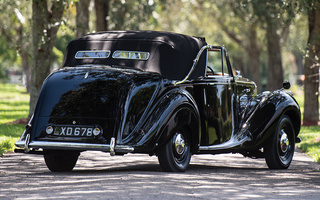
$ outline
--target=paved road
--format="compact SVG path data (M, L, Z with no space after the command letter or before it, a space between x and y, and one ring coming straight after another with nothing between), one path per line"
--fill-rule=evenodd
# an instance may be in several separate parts
M99 152L86 152L81 154L74 171L66 173L52 173L46 167L42 157L38 155L8 154L0 159L0 199L118 199L144 199L159 200L172 199L176 200L189 199L320 199L320 165L313 162L308 156L296 151L292 164L288 170L269 170L266 165L264 159L254 159L246 158L236 154L214 155L197 155L192 157L190 169L184 173L172 173L162 172L158 164L157 158L153 156L128 154L120 157L112 157L108 154Z

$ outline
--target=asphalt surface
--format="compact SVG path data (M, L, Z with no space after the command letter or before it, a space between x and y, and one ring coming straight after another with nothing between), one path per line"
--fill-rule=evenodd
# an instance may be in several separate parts
M10 153L0 158L0 199L118 199L144 199L159 200L172 199L176 200L189 199L314 199L320 199L320 165L314 162L305 154L296 151L293 162L288 170L269 170L266 165L264 159L256 159L246 158L237 154L207 155L196 155L192 157L191 165L188 171L183 173L174 173L162 172L155 156L129 154L124 156L117 156L111 157L108 153L96 152L86 152L82 153L74 170L67 173L53 173L48 170L41 155L31 155Z

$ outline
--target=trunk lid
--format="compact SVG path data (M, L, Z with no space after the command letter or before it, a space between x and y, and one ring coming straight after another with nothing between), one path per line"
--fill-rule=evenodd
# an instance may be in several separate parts
M128 102L130 99L130 93L138 85L142 85L147 82L159 82L159 79L154 81L152 77L158 74L128 68L112 67L104 66L94 67L67 67L51 74L46 80L41 91L37 105L35 114L33 130L35 140L68 141L98 143L109 143L111 138L117 136L124 120L123 117L126 112L126 107L130 106ZM78 133L88 127L97 127L103 131L99 136L91 137L75 137L73 132L71 138L67 131L61 135L48 134L45 129L49 126L55 128L61 126L63 130L69 127L71 132L79 129ZM148 104L151 98L150 94L143 102ZM155 88L151 90L154 94Z

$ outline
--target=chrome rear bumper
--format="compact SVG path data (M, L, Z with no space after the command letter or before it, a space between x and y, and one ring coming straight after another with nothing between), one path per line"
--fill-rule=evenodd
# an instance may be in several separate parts
M90 150L97 151L110 152L111 155L114 155L115 152L120 153L129 153L134 151L134 149L132 146L124 145L115 145L112 141L109 146L109 144L101 144L81 143L63 142L41 141L33 141L29 142L23 141L20 140L15 143L16 147L20 148L24 148L24 149L26 153L31 149L44 149L65 150L74 150L83 151Z

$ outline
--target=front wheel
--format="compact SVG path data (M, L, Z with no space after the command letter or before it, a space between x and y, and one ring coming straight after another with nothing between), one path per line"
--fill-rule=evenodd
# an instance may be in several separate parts
M295 146L295 134L294 129L292 123L290 119L287 115L283 115L280 120L277 127L275 134L272 139L270 143L269 143L264 147L265 159L267 164L270 169L287 169L290 165L291 162L293 158Z
M191 157L190 148L190 143L186 131L180 130L179 129L167 143L166 145L161 148L158 152L158 159L161 167L163 171L174 172L182 172L186 171L189 165Z
M51 152L47 151L45 155L44 153L44 159L47 166L50 171L55 172L67 172L72 170L76 164L77 161L80 154L79 152L69 151L53 151Z

